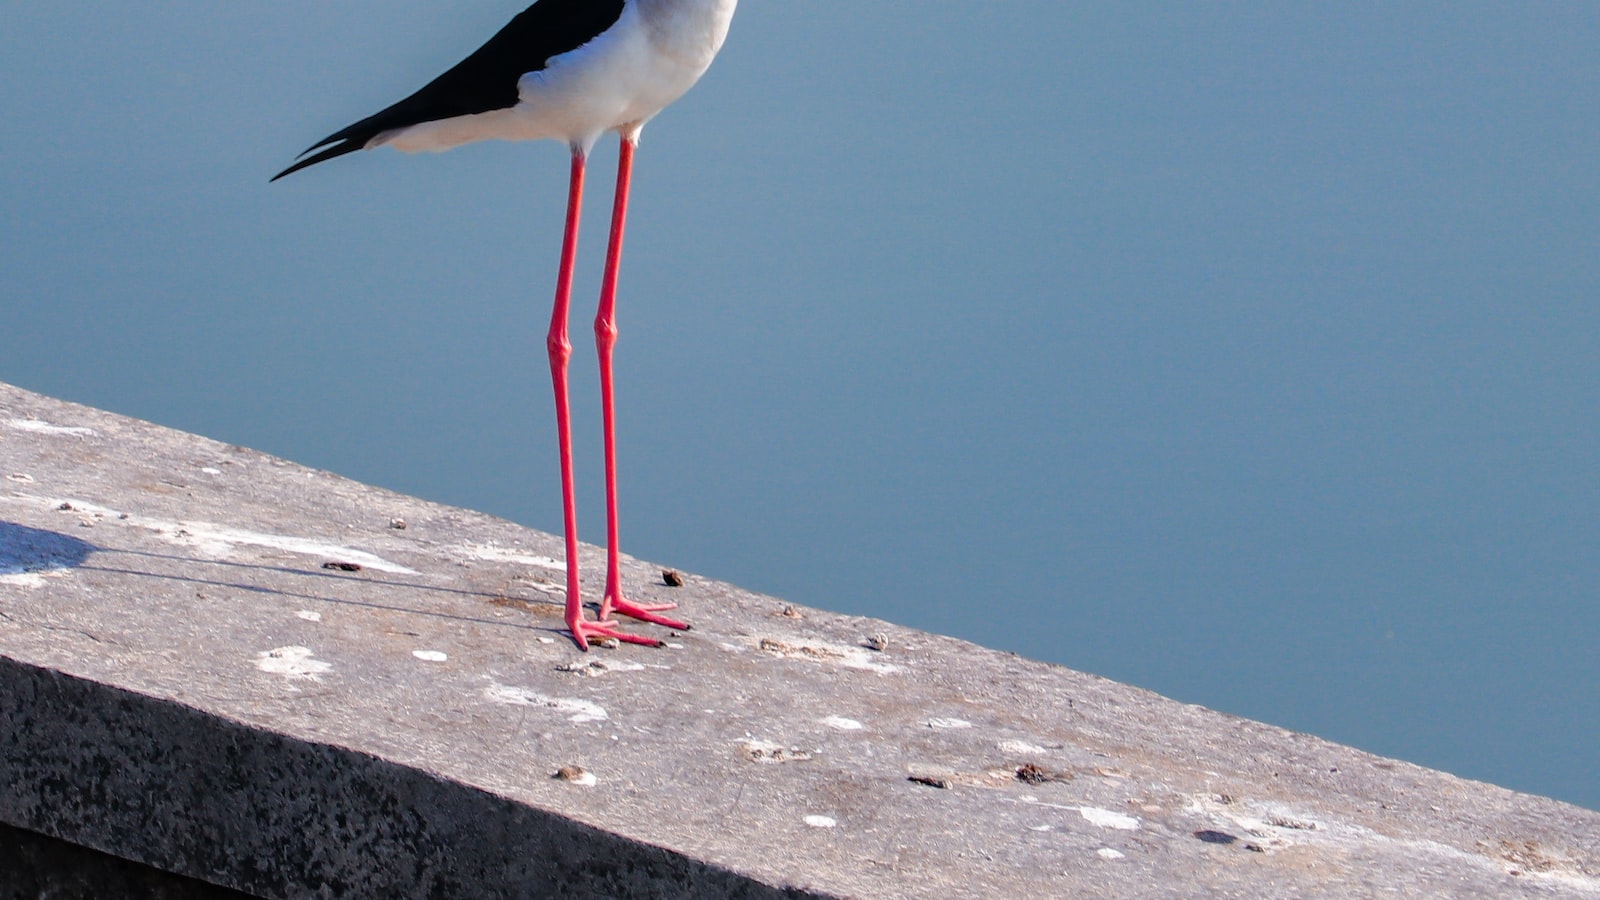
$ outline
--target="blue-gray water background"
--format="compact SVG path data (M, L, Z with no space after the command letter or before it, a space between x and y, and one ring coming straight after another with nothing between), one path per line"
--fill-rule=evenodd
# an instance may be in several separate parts
M1600 4L1581 2L856 3L744 1L725 52L699 87L645 131L622 285L619 372L624 550L797 601L931 628L1468 776L1600 807ZM377 484L558 530L561 516L543 338L562 218L566 152L557 144L469 146L442 156L360 153L269 186L266 179L314 140L401 97L473 49L522 6L517 0L110 4L7 2L0 37L0 380L272 452ZM589 333L615 149L595 158L578 294L575 404L583 537L604 535L596 391Z

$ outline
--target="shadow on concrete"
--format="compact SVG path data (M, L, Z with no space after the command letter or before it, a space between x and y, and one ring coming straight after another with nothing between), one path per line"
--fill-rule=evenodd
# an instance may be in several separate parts
M0 575L12 575L78 567L98 548L82 540L57 532L44 530L0 520Z
M565 635L564 625L549 625L362 600L314 589L316 585L352 584L377 585L464 597L494 606L515 608L536 616L560 616L564 605L547 599L530 599L385 577L369 571L358 575L342 572L236 562L113 548L103 548L65 534L0 520L0 576L36 573L68 568L170 580L249 593L259 593L339 605L356 606L504 628L535 630ZM109 565L115 555L146 558L191 566L202 565L247 576L239 578L184 575ZM296 591L284 585L253 584L248 572L307 579L305 589ZM91 553L101 554L96 565L85 562Z
M371 571L360 574L209 559L116 548L90 548L101 552L101 559L108 562L116 555L139 557L192 566L206 566L247 577L252 572L271 576L304 578L308 583L306 589L294 590L286 586L255 583L239 578L182 575L98 563L79 566L86 571L176 581L196 585L338 605L358 607L465 622L501 628L544 631L564 635L568 632L564 625L538 625L512 619L490 618L393 603L381 603L317 591L316 585L353 584L413 590L425 593L448 594L482 602L489 606L514 608L537 616L560 617L565 605L559 601L513 597L503 592L492 593L391 578ZM591 602L585 606L597 612L598 604Z

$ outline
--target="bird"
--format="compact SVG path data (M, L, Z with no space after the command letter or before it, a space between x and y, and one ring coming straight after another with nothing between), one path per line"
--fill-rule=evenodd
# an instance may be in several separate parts
M555 397L566 561L565 625L579 648L587 652L592 640L611 639L656 647L663 641L621 629L613 614L684 631L691 626L661 614L676 603L642 604L627 600L621 585L612 360L616 338L616 293L634 156L643 126L686 92L704 75L726 39L737 0L536 0L469 56L406 98L315 143L271 181L354 151L389 146L407 152L440 151L479 140L561 140L571 152L565 226L546 346ZM587 619L581 601L570 410L567 375L572 348L567 331L587 158L595 145L608 131L619 134L620 148L608 244L594 329L599 360L607 501L607 584L595 619Z

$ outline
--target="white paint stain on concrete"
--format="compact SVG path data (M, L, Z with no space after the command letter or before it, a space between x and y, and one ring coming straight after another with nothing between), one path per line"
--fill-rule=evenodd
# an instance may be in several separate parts
M528 689L491 682L485 693L488 699L497 703L554 709L559 714L567 715L571 722L579 724L606 720L610 717L604 708L592 702L575 698L562 698L550 697Z
M836 820L830 817L821 815L807 815L804 819L805 825L816 828L832 828L837 826Z
M448 658L447 654L441 651L431 650L416 650L411 653L417 659L430 662L445 662Z
M314 652L309 648L301 646L286 646L258 653L256 665L261 671L282 676L292 680L305 679L320 681L320 676L332 670L331 663L313 658Z
M6 422L7 426L16 430L45 435L58 436L89 437L98 435L92 428L55 425L44 420L30 419L19 419L13 418Z
M1141 827L1137 818L1095 807L1078 807L1079 812L1085 820L1099 827L1120 830L1137 830Z
M821 720L822 724L834 729L844 731L862 730L865 726L860 722L854 719L838 716L830 716Z

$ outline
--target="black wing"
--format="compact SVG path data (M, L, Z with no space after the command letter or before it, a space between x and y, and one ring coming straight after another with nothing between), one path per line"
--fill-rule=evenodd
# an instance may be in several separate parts
M517 83L521 75L543 69L551 57L579 48L612 26L620 17L625 0L539 0L517 16L473 54L407 98L312 145L301 156L323 149L280 172L273 181L306 167L360 149L380 133L423 123L513 107L518 101Z

